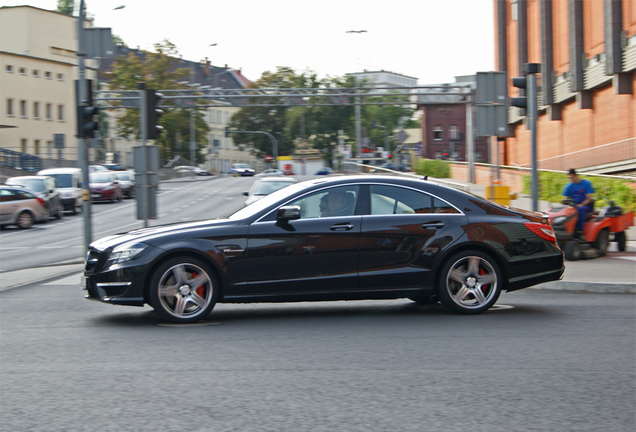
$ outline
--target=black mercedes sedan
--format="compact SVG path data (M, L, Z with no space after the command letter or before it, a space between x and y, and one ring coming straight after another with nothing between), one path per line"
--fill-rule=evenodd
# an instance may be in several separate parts
M440 302L453 313L478 314L494 305L502 290L511 291L562 278L564 259L546 215L505 207L471 194L418 179L377 176L340 176L297 183L275 192L225 218L145 228L100 239L90 245L82 282L87 298L117 305L152 306L163 321L187 324L204 319L217 303L277 302L407 298L422 304Z

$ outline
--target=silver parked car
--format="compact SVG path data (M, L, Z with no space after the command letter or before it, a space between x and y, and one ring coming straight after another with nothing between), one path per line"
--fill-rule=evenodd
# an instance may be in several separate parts
M0 225L16 225L21 229L29 228L36 222L46 221L48 218L48 214L45 201L26 188L16 186L0 185Z
M127 170L129 171L113 171L119 183L122 193L125 198L134 198L135 194L135 175L134 171Z
M254 182L249 192L244 192L244 195L248 197L245 203L246 206L273 192L298 182L298 179L294 177L264 177Z
M54 178L49 176L18 176L9 178L4 182L8 185L17 186L21 186L34 192L37 197L42 198L45 202L49 217L53 217L57 219L62 219L64 212L64 208L60 192L58 189Z

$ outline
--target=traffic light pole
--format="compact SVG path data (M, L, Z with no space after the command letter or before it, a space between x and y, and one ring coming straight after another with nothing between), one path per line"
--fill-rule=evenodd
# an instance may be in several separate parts
M85 251L88 251L88 247L92 240L91 211L91 202L90 200L88 152L87 144L83 137L79 134L77 143L78 145L78 164L82 174L82 207L84 226L84 241ZM84 58L86 57L86 53L83 27L84 21L84 0L81 0L78 16L78 50L77 54L78 58L78 77L77 106L79 110L87 99L87 90L86 86ZM78 119L80 118L81 114L79 114Z
M528 73L528 119L531 133L532 185L532 208L534 212L538 211L538 185L539 183L537 165L537 117L538 113L537 100L537 80L536 73Z

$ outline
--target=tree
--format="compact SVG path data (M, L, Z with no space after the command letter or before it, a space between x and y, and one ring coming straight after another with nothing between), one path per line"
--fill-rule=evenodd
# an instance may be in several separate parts
M58 0L57 4L57 8L56 11L61 13L64 14L72 16L73 15L74 5L74 0Z
M178 49L168 39L154 45L155 52L146 52L142 59L132 52L127 56L121 56L113 65L110 75L110 90L138 90L138 84L142 82L146 83L146 87L157 90L170 90L189 89L187 82L189 70L180 66ZM189 158L190 126L189 120L191 108L175 106L174 102L165 99L160 102L164 113L161 117L159 122L165 131L156 142L160 147L160 153L164 163L177 154ZM139 109L126 109L124 115L117 119L118 135L122 137L134 136L139 139ZM205 148L207 135L209 128L203 119L204 115L200 108L195 108L195 135L200 148ZM196 151L196 159L193 163L203 161L205 157ZM185 141L186 149L182 148L178 137ZM115 105L124 106L127 105L116 101Z

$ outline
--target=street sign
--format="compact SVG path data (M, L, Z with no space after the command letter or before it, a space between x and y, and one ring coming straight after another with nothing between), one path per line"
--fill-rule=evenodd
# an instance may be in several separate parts
M65 144L64 140L65 136L64 134L54 134L54 143L55 149L64 149L65 145Z
M396 139L398 143L402 143L407 140L409 136L404 130L400 130L396 136Z
M475 100L476 104L506 104L507 94L507 72L477 72L476 79L476 87Z

